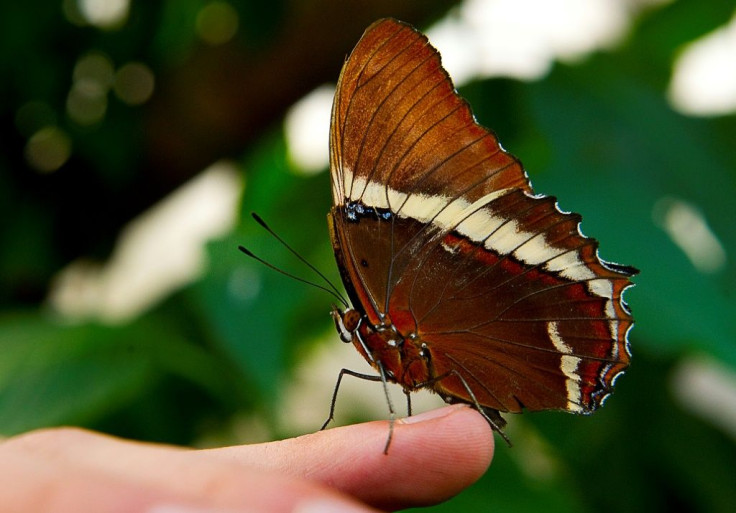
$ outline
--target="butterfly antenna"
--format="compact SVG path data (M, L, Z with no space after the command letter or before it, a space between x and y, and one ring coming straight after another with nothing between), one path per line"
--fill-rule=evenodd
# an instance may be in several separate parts
M256 255L252 251L239 244L238 249L245 254L250 257L269 268L297 281L307 284L324 291L330 294L339 300L346 307L348 306L345 300L333 290L322 285L297 276L286 271L268 262Z
M271 268L300 281L314 286L327 291L337 298L345 307L349 306L347 302L333 283L318 269L294 249L282 238L256 213L252 211L251 216L257 222L304 264L321 278L329 287L329 289L311 281L299 278L289 273L277 268L257 257L249 251L245 253ZM245 248L241 246L240 249L245 252Z
M259 215L252 211L251 215L256 221L284 246L294 255L320 277L326 283L327 283L334 293L341 298L341 302L347 307L347 302L342 297L339 291L331 281L318 269L295 250L274 231L267 224Z

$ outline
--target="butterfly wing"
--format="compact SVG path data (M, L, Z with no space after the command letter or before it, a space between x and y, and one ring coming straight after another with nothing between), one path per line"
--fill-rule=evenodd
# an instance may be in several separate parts
M370 26L343 67L333 104L330 153L334 205L330 215L333 244L351 300L375 325L382 322L386 313L402 334L414 333L428 359L428 383L447 400L471 402L470 389L481 405L501 411L552 409L587 412L599 405L630 360L626 336L633 321L621 298L633 269L605 263L597 257L597 242L579 234L579 215L560 212L552 197L534 196L521 163L501 148L494 134L476 123L468 104L457 95L437 53L422 34L397 20L385 19Z
M368 28L343 68L335 95L331 122L330 159L334 206L341 208L349 201L383 212L388 210L401 216L405 211L421 207L426 221L441 213L442 205L433 199L452 199L462 195L469 201L476 201L499 190L517 188L532 191L519 162L502 150L493 134L476 124L468 104L457 95L447 74L441 66L439 56L424 36L408 25L386 18ZM388 277L385 273L370 273L367 279L383 274L384 283L372 283L365 288L372 303L384 309L389 293L387 287ZM376 256L384 259L373 265L392 269L394 275L400 272L405 256L390 251ZM374 241L352 236L341 216L336 216L336 223L346 240L342 246L353 248L362 243L372 245ZM380 222L374 229L384 232L386 224Z

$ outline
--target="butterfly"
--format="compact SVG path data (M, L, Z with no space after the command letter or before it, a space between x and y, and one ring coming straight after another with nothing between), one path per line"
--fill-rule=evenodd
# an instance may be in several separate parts
M369 379L398 383L406 393L428 388L448 402L473 405L499 433L505 425L501 412L558 410L587 415L603 404L631 359L627 335L634 321L622 297L637 269L600 260L597 241L579 232L580 215L561 211L554 197L535 194L522 164L502 148L495 134L477 123L467 102L458 95L434 48L424 35L409 25L393 19L382 19L369 26L343 66L335 93L330 127L330 164L333 204L328 216L331 239L341 277L353 307L331 312L342 340L351 343L379 374Z
M466 403L475 407L501 433L505 422L499 413L550 410L589 414L602 405L630 361L628 334L634 321L622 295L638 270L599 259L597 241L580 233L581 215L560 211L554 197L535 194L521 163L502 148L495 134L477 123L467 102L458 95L435 50L424 35L406 23L385 18L369 26L343 66L335 93L330 131L330 164L333 204L327 219L340 275L353 307L344 310L334 307L332 314L342 340L353 344L378 373L376 379L400 384L406 393L428 388L449 403Z

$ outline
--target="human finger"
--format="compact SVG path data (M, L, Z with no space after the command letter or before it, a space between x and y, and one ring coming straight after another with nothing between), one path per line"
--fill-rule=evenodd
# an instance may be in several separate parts
M83 430L66 428L37 431L0 444L0 503L3 511L23 511L46 512L145 513L246 512L250 513L283 512L367 512L372 510L320 483L217 458L192 457L200 451L128 441Z
M387 421L365 423L330 429L292 439L262 444L238 446L203 451L196 457L215 456L242 463L247 466L258 467L321 482L381 509L393 509L435 504L454 496L482 476L490 464L494 451L493 436L488 424L478 412L464 405L453 405L396 421L387 455L383 453L389 430Z

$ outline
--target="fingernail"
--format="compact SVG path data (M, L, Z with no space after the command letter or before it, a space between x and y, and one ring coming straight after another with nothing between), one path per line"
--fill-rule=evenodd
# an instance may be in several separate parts
M153 508L148 509L146 513L242 513L242 510L234 510L228 509L228 510L217 508L195 507L187 505L169 504L160 504L152 507Z
M367 508L345 501L330 499L318 499L316 500L309 500L298 503L292 511L294 513L367 513L374 512L375 510Z
M439 408L401 419L401 422L405 424L413 424L436 419L447 416L462 408L466 408L466 405L457 404Z

